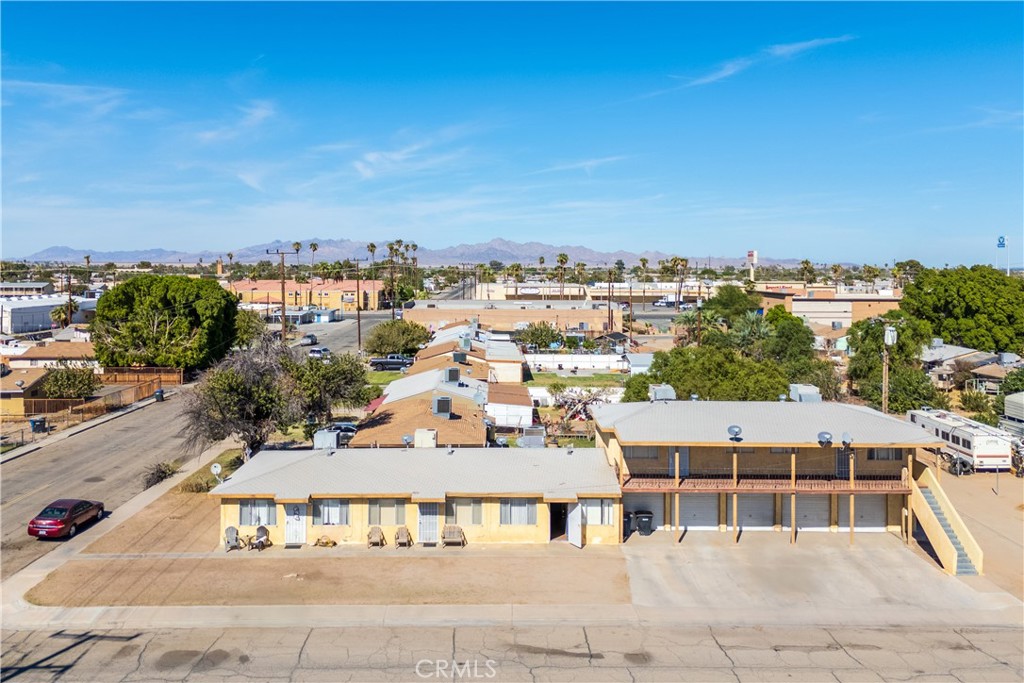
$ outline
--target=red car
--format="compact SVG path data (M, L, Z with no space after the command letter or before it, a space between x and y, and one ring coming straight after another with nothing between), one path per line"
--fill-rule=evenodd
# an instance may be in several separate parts
M79 527L87 522L100 520L104 513L104 507L101 502L76 499L60 499L49 504L34 518L28 523L28 535L44 538L72 537L76 534Z

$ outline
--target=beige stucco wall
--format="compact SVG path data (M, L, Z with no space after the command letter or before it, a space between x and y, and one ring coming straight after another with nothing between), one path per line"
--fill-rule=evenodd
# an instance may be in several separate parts
M473 308L453 309L416 307L404 311L404 318L437 329L451 323L476 319L481 325L493 327L499 330L514 330L517 323L545 322L553 325L561 331L577 328L581 322L586 323L587 330L599 334L605 332L609 314L605 308L595 310L589 307L572 310L562 309L527 308L501 309ZM613 331L622 331L622 311L617 308L612 308Z

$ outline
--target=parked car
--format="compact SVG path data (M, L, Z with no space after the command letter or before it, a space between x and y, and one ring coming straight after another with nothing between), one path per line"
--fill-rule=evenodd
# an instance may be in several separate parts
M331 356L330 350L324 347L319 347L317 348L313 348L309 350L308 355L311 358L326 360Z
M384 357L377 357L369 359L369 364L374 371L397 371L407 368L413 364L413 358L400 354L389 354Z
M652 303L654 307L674 307L674 302L664 299L660 299Z
M302 346L314 346L318 343L318 339L315 334L310 333L303 336L300 340L299 344Z
M336 422L331 425L330 429L339 432L339 445L343 446L347 446L348 444L357 433L357 425L350 422Z
M77 499L60 499L49 504L35 517L28 524L28 535L43 538L73 537L77 532L80 526L88 522L101 520L104 513L104 506L102 502Z

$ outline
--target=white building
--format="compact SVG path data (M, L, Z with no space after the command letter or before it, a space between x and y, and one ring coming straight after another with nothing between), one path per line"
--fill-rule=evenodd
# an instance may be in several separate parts
M0 299L0 333L11 334L21 334L49 330L55 326L50 316L52 310L60 306L67 306L68 297L41 295ZM79 309L72 317L73 323L86 323L91 321L95 314L97 300L78 297L72 297Z

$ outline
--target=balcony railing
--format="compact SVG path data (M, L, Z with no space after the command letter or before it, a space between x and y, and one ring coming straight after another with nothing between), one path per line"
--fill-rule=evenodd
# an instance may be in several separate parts
M743 489L785 491L791 490L826 491L851 490L849 473L796 473L794 486L791 470L776 468L752 469L740 469L734 482L732 469L707 469L680 475L678 486L674 474L664 468L650 469L630 467L623 479L623 489L671 491L704 490L726 491ZM852 489L891 491L898 492L909 488L905 474L898 472L886 473L855 473Z

